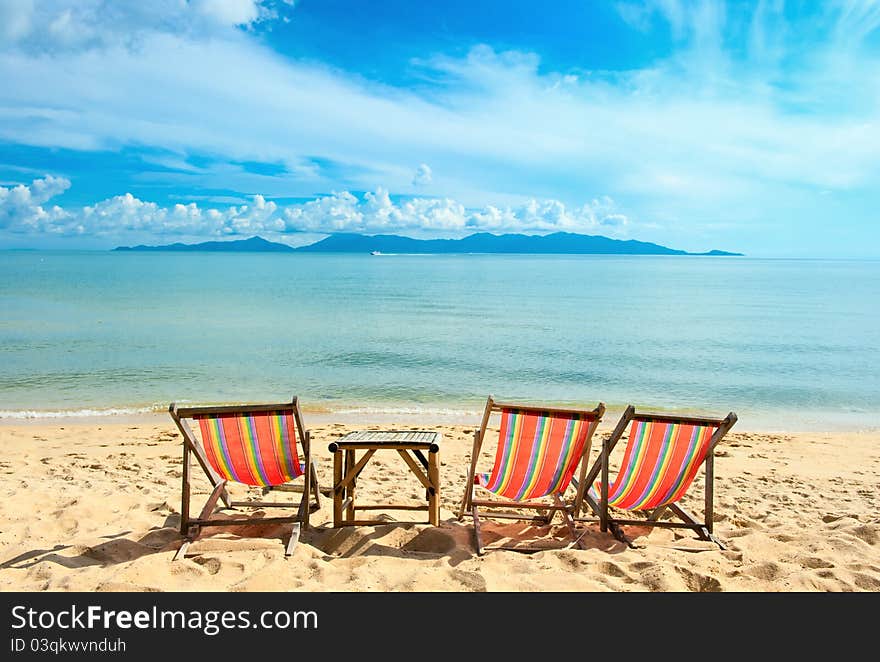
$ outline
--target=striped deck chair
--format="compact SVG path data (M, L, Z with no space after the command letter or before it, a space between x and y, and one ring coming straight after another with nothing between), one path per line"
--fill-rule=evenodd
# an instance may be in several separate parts
M693 529L701 539L710 540L724 547L713 535L712 521L713 517L714 449L738 419L732 411L723 419L639 413L630 405L625 411L610 437L604 441L600 455L585 478L578 485L575 507L575 522L597 521L579 516L585 501L597 517L603 532L610 528L614 536L632 546L620 529L620 525L631 525L686 528ZM679 500L686 494L700 469L705 464L704 514L702 523L678 504ZM620 467L613 483L609 483L609 457L630 422L631 426ZM645 519L620 519L611 515L611 508L623 511L647 513ZM660 521L660 517L669 510L682 521Z
M291 554L299 538L301 525L307 529L311 509L310 494L314 495L314 508L320 508L319 487L314 463L311 459L309 433L303 426L298 400L295 396L290 403L178 408L173 402L169 408L169 413L183 436L182 498L180 532L186 539L174 558L183 558L187 548L200 534L202 527L293 523L294 527L285 550L286 557ZM290 483L303 477L302 496L299 502L231 501L226 484L234 483L263 488L264 495L273 490L292 492L300 490ZM198 517L190 517L190 488L191 454L206 473L213 489ZM298 508L295 516L277 517L217 518L213 516L218 499L228 508ZM198 421L199 436L195 435L187 420ZM302 448L302 456L298 453L297 440Z
M572 536L577 540L570 506L565 504L562 497L569 485L578 466L589 454L592 436L604 412L604 403L591 410L565 409L510 403L496 403L491 395L487 401L480 429L475 431L472 456L465 490L458 516L460 521L468 510L473 519L475 547L481 556L484 552L480 523L480 507L486 516L495 519L535 519L515 511L532 509L545 512L544 524L549 524L557 511L561 512ZM493 467L489 473L477 473L477 465L491 414L501 413L500 428ZM488 493L487 498L479 499L477 489ZM534 551L523 547L509 547L518 551Z

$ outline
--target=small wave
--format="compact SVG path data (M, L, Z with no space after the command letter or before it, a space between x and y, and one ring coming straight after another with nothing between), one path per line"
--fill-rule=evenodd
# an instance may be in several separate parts
M164 410L165 406L154 405L149 407L94 409L62 410L24 410L0 411L0 419L14 419L18 420L35 419L76 418L130 415L153 413Z

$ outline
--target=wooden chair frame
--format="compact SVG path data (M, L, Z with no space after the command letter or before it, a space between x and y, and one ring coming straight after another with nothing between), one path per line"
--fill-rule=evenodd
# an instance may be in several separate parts
M290 402L277 404L259 404L228 406L201 406L180 408L173 402L169 407L169 413L183 436L183 455L180 532L186 539L175 555L175 559L183 557L189 545L199 537L203 527L294 523L294 527L285 549L285 556L291 555L300 535L300 527L308 530L311 508L320 509L320 493L315 464L310 455L310 432L304 427L297 397L295 395ZM302 495L300 502L232 501L226 489L228 481L220 476L209 463L200 441L194 434L187 420L202 414L247 414L267 411L293 412L297 435L302 449L300 459L304 465ZM204 471L213 489L197 517L191 517L191 456L195 456L198 463ZM252 508L298 508L296 516L256 518L241 518L225 519L213 517L219 499L227 509ZM300 491L297 487L287 484L263 487L263 495L273 490L292 492ZM310 494L314 496L314 504L310 503Z
M733 411L722 419L662 414L636 411L634 405L629 405L610 436L603 441L601 453L587 474L576 481L577 493L574 509L574 521L579 522L599 522L601 531L606 533L609 528L616 539L633 546L620 529L620 525L632 525L690 529L695 531L701 539L713 542L723 549L723 545L713 534L714 464L714 450L738 419ZM718 426L710 440L704 463L705 467L704 510L702 522L675 502L650 511L645 519L624 519L612 517L609 511L609 457L630 423L636 421L662 422ZM601 472L600 498L597 502L589 493L589 489ZM668 509L682 522L662 521L658 520ZM585 502L598 519L579 516Z
M591 420L587 433L584 448L577 462L581 464L581 472L585 471L584 458L589 457L593 435L605 410L605 404L600 402L596 408L591 410L551 407L529 404L506 402L496 402L491 394L487 400L480 428L474 432L473 450L465 489L458 515L459 522L467 512L473 519L474 531L474 542L478 554L482 555L486 549L509 549L515 551L542 551L538 548L510 547L500 546L484 548L480 526L480 507L484 508L483 514L492 519L539 520L545 525L551 522L556 512L560 512L576 544L580 545L580 540L576 534L571 505L565 503L561 493L552 495L552 502L533 502L492 499L478 499L475 491L477 486L474 482L477 464L491 415L509 408L539 414L547 413L570 414L580 414ZM524 515L509 512L510 509L530 509L549 513L542 517L528 517ZM499 509L508 509L504 512L495 512Z

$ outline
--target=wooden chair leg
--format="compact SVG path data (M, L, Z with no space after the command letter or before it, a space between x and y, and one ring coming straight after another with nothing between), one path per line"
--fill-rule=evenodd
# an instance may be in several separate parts
M608 527L613 535L618 541L622 542L632 549L639 549L623 532L619 524L612 520L608 520Z
M309 498L309 491L304 491L297 510L297 519L308 528L308 517L310 509ZM300 527L299 522L295 526Z
M463 518L466 508L470 505L470 501L469 497L472 498L476 463L479 456L482 441L481 434L481 430L474 431L474 439L470 464L467 477L467 481L462 500L457 516L459 521ZM487 418L488 414L484 414L484 425Z
M535 519L540 523L546 526L550 525L555 515L556 510L550 509L546 511L538 511L538 515Z
M695 517L678 504L669 504L668 508L684 522L695 527L699 526L704 530L706 529L701 523L697 521Z
M583 549L582 536L578 536L575 525L572 513L573 505L569 508L565 508L564 510L560 511L567 526L570 534L575 544L578 548ZM556 494L554 494L554 498L557 505L564 506L562 499Z
M584 496L584 500L592 511L595 517L599 517L601 514L601 510L599 505L597 501L587 493Z
M222 479L215 487L205 504L200 514L199 519L204 520L208 519L213 512L217 502L225 491L226 481Z
M722 542L717 538L713 534L706 525L697 521L696 518L678 504L669 504L668 508L676 515L686 523L692 525L700 539L712 542L719 546L722 550L726 549Z
M320 490L318 482L316 466L314 460L311 463L311 481L315 499L315 505L317 509L320 509Z
M226 484L226 480L221 480L215 485L213 490L202 509L198 519L203 520L209 519L219 499L221 499L226 492L225 488ZM184 558L186 552L188 548L199 536L201 532L201 527L197 525L190 525L187 523L181 525L186 527L185 534L186 538L173 557L173 561Z
M663 514L667 510L668 506L662 506L655 509L650 513L648 517L649 521L658 521Z

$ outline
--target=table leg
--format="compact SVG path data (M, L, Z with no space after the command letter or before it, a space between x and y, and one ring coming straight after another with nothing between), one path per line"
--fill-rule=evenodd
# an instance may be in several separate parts
M357 477L353 477L347 490L348 505L346 509L346 519L352 522L355 518L355 509L354 505L355 495L355 489L357 481ZM356 463L355 450L345 450L345 475L355 466Z
M439 525L440 482L439 480L438 457L438 451L429 451L428 474L428 478L432 487L429 491L429 523L435 526Z
M336 450L333 455L333 524L335 528L341 526L342 520L342 505L344 497L344 490L339 487L343 477L342 454L342 450Z

